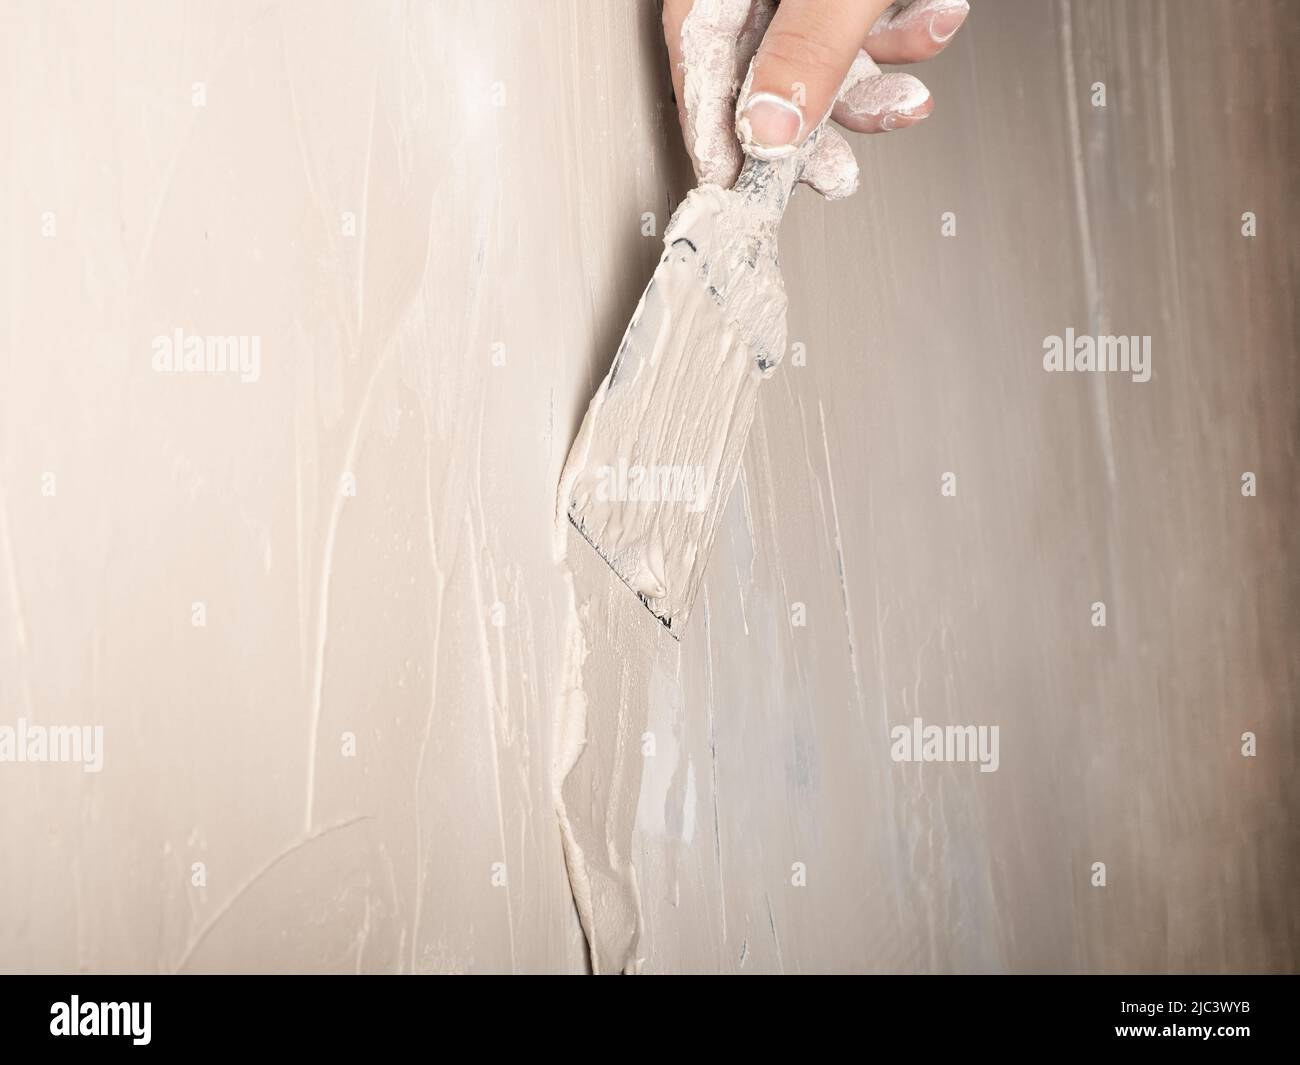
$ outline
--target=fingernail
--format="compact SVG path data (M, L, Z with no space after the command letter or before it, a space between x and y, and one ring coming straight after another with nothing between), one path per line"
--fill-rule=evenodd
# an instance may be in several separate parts
M737 133L746 152L761 159L779 159L794 152L803 127L803 115L800 109L790 101L772 93L760 92L749 97L737 121Z
M969 7L966 3L960 6L940 11L933 15L929 24L929 34L935 42L940 44L944 43L953 36L964 22L969 12Z
M891 131L908 127L917 124L928 116L928 112L923 114L909 114L901 112L889 112L881 119L881 128L886 131Z

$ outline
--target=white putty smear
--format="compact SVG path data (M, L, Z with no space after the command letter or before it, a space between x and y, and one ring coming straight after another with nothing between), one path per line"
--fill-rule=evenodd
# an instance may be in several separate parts
M573 825L563 797L563 784L578 761L586 744L587 714L587 699L583 684L583 669L589 650L583 628L588 609L585 604L580 610L576 601L573 572L565 573L568 596L568 618L553 726L553 758L552 775L553 799L561 831L570 886L583 930L591 945L594 933L594 920L591 885L583 853L576 839Z
M594 975L639 972L637 952L642 930L641 898L631 852L643 764L640 743L649 715L646 674L649 657L626 644L643 636L644 616L625 591L609 578L605 564L586 548L576 551L566 576L568 600L563 666L558 685L552 737L552 797L560 829L566 870ZM600 650L598 668L588 677L585 666L594 646ZM599 715L589 713L592 702L604 709ZM576 536L566 521L567 535Z

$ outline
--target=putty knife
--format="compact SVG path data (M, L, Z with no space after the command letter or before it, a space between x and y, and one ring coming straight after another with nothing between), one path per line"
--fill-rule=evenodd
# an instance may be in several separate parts
M777 258L777 230L794 186L821 131L820 125L796 154L780 161L747 160L733 190L707 185L694 189L673 215L664 235L665 251L628 326L609 371L590 404L560 481L560 501L573 525L675 638L681 638L740 464L754 414L759 383L773 373L786 348L786 297Z

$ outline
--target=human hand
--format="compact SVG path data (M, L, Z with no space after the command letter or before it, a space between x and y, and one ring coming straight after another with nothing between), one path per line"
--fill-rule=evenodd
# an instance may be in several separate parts
M734 183L746 155L770 160L792 154L828 113L843 128L866 133L885 132L917 124L933 111L933 100L923 83L907 72L882 73L877 63L916 63L940 52L969 14L968 0L783 0L779 5L773 0L664 0L663 24L684 138L699 181L729 188ZM858 168L850 147L838 132L827 128L810 153L801 179L831 199L847 196L857 188ZM755 56L752 79L741 85Z

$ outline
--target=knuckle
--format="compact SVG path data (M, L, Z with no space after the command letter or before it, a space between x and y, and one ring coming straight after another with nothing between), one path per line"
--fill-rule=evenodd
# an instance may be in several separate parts
M838 50L823 37L808 29L797 27L783 28L772 26L765 37L762 48L765 58L783 65L796 75L808 72L814 73L834 68L839 60Z

